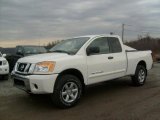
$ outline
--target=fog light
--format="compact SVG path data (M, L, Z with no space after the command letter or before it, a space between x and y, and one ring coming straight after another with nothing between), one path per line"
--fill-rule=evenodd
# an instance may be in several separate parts
M34 84L34 86L37 90L38 88L37 84Z

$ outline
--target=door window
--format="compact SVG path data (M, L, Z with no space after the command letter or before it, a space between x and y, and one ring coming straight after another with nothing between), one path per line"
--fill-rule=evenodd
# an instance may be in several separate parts
M95 47L99 48L99 53L96 54L105 54L110 53L110 50L107 38L105 37L100 37L102 38L98 38L93 41L88 47L87 49L89 49L91 47Z

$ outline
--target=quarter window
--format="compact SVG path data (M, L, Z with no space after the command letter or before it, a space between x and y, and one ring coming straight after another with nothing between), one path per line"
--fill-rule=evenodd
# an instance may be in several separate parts
M118 38L113 37L109 37L107 38L110 45L111 51L113 53L117 53L122 52L121 44L120 43Z

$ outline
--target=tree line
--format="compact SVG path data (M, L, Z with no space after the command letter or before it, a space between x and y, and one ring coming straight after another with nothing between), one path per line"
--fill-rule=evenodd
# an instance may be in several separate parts
M139 36L138 39L133 41L127 42L125 44L138 50L150 50L152 51L152 55L155 62L157 60L155 59L160 59L160 38L154 38L148 35L144 36L146 37Z
M50 49L60 42L60 40L56 40L56 41L49 42L48 44L44 46L48 51Z

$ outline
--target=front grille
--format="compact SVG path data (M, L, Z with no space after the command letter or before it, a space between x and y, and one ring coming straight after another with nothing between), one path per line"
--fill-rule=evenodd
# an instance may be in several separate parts
M24 74L28 73L31 65L30 63L17 63L16 70L16 72L22 73L26 73Z
M0 61L0 67L2 65L2 61Z

